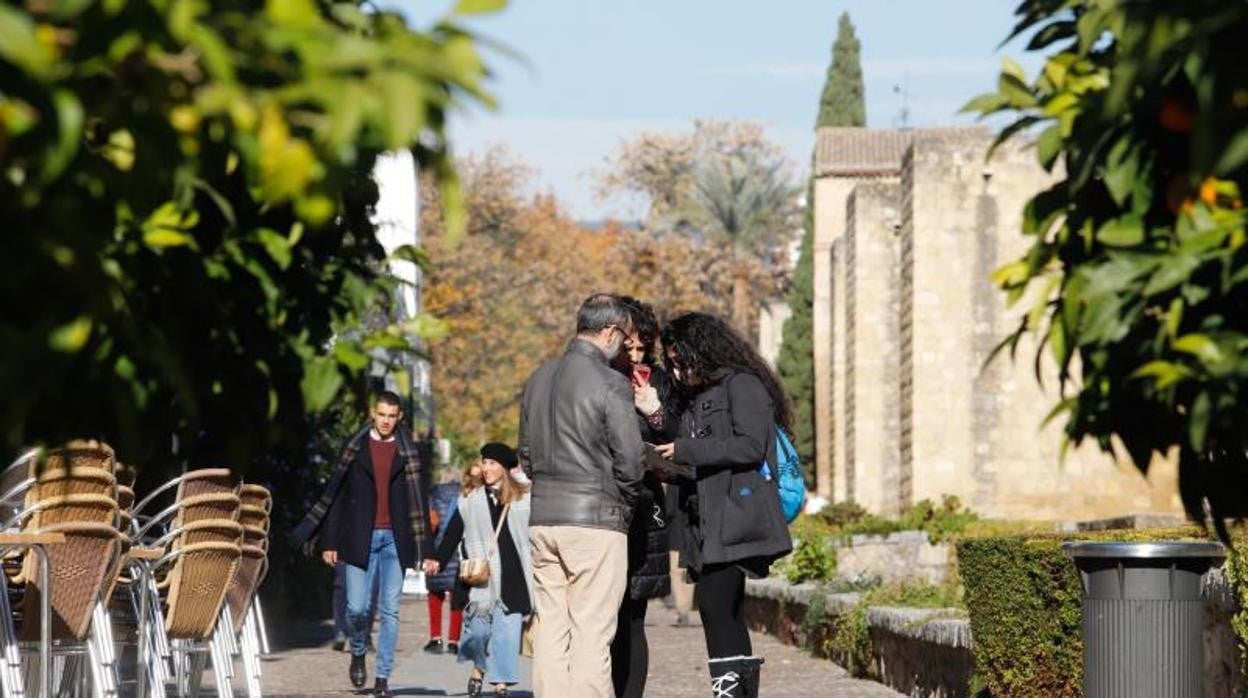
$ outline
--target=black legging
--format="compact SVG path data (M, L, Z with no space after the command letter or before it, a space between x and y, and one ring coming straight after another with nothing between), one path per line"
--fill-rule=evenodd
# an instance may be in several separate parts
M741 568L733 564L705 565L696 579L695 600L702 621L709 658L713 659L752 655L752 647L743 614L745 575Z
M626 595L620 609L617 621L617 630L611 646L612 676L616 698L643 698L648 670L648 644L645 634L645 618L649 600L636 600Z

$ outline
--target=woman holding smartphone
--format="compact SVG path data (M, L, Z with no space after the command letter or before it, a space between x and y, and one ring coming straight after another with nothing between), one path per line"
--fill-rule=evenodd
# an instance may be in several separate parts
M745 577L764 577L774 561L793 548L774 483L759 471L765 460L775 473L776 429L791 430L792 412L778 379L752 345L721 319L701 312L678 316L662 330L661 338L669 371L687 401L679 420L677 438L658 447L660 455L693 470L690 478L680 478L672 528L682 562L696 581L696 603L703 623L713 694L722 698L757 698L762 658L754 656L742 613Z
M617 698L640 698L644 693L648 668L648 645L645 633L646 610L651 599L667 596L670 592L667 518L664 491L657 473L648 470L632 517L628 538L628 586L617 620L617 630L611 646L613 684ZM650 306L633 298L624 298L634 330L626 339L616 368L630 377L635 393L639 427L644 441L651 443L665 443L674 437L678 414L670 411L671 384L662 368L655 365L653 352L659 333L658 321Z

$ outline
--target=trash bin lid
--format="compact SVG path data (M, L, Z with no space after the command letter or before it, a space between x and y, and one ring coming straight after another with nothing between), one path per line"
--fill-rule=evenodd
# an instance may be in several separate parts
M1217 542L1192 540L1190 541L1149 541L1127 542L1075 541L1064 542L1061 547L1067 556L1073 558L1110 558L1133 559L1182 558L1222 559L1226 555L1224 546Z

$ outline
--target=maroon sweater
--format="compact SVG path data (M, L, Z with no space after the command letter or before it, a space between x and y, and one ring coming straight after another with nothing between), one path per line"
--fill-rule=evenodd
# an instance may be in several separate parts
M389 498L390 476L397 451L397 440L382 441L369 437L369 449L376 489L376 508L374 520L374 529L391 529L392 525L390 514Z

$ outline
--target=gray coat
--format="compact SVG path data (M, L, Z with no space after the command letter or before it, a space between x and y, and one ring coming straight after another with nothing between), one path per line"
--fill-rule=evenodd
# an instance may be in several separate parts
M674 461L693 468L694 478L680 481L673 528L683 565L696 571L709 564L748 562L753 572L791 551L792 545L774 481L764 479L757 471L764 458L775 464L775 426L772 401L762 382L752 374L728 373L693 397L680 420L680 436L676 439Z
M532 526L577 526L627 532L632 511L641 483L642 442L634 414L633 392L627 378L610 367L602 351L588 341L574 339L563 356L541 366L526 384L521 404L518 459L532 481Z

